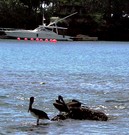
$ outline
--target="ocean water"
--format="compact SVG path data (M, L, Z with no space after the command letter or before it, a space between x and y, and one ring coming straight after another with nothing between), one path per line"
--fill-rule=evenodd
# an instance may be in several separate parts
M0 134L3 135L42 135L117 135L115 134L125 135L129 134L129 42L64 42L50 43L31 41L2 40L0 41L0 112ZM102 111L108 115L109 120L107 121L74 120L69 119L62 121L56 121L40 120L40 125L36 127L36 119L28 112L29 98L34 95L35 101L33 105L34 108L40 109L46 112L51 119L60 112L53 107L53 102L57 99L58 95L62 95L65 101L69 101L71 99L77 99L93 109Z

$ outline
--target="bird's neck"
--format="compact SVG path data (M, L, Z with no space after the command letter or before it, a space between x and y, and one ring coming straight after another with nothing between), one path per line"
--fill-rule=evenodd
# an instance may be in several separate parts
M29 106L29 110L32 110L32 104L34 103L30 102Z

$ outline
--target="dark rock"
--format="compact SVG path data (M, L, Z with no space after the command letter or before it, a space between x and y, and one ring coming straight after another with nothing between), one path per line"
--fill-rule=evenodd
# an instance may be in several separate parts
M51 119L53 121L55 121L64 120L68 118L66 114L60 114L56 116Z
M65 113L58 115L51 119L52 121L56 121L68 119L83 120L93 120L102 121L106 121L108 120L108 116L104 113L103 112L94 110L87 107L79 107L81 108L77 107L73 107L75 108L70 108L70 112L69 113Z

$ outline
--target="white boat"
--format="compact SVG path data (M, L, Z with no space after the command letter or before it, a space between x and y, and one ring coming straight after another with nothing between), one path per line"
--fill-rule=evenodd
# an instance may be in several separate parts
M63 41L67 41L72 40L70 36L62 35L60 35L52 30L52 29L49 28L51 27L47 27L40 25L42 26L40 26L37 28L33 30L15 30L5 31L6 35L11 38L34 38L49 39L54 39ZM58 26L57 28L59 29Z
M33 30L9 30L5 31L6 36L12 38L34 38L49 39L55 39L59 41L59 40L62 41L71 41L72 39L72 37L71 36L61 35L58 34L58 30L60 29L64 30L68 28L60 27L59 28L56 24L56 23L69 17L77 13L74 13L61 19L51 23L49 25L45 26L44 24L42 25L41 25L35 29Z

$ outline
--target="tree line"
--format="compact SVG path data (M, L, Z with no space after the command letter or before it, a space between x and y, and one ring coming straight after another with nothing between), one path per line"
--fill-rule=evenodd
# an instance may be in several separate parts
M129 27L129 1L127 0L0 0L0 27L22 28L27 29L32 29L36 27L41 24L42 24L42 19L43 12L44 12L47 22L45 23L49 23L50 19L50 17L55 16L59 16L63 17L68 15L74 12L78 11L78 13L76 16L76 18L72 18L73 20L74 21L70 20L70 23L75 24L74 26L82 24L82 33L86 31L90 33L87 34L94 32L93 31L98 34L98 31L107 31L109 32L113 30L117 30L118 32L118 27L121 31L119 32L128 31Z

